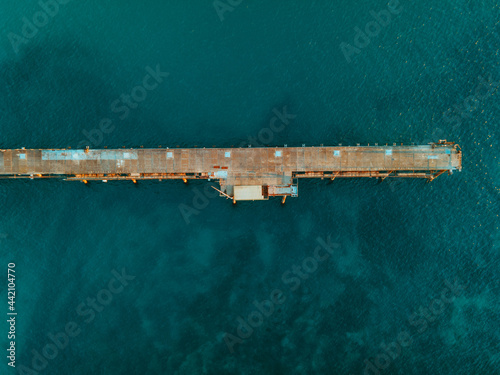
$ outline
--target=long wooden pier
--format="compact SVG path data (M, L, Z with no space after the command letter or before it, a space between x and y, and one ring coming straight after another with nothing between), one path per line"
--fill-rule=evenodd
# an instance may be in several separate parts
M397 145L306 147L226 148L218 148L98 149L73 150L69 149L16 149L0 150L0 178L61 178L66 180L91 181L127 180L135 182L146 179L182 179L186 182L190 179L215 180L219 182L221 195L237 200L260 200L275 196L298 196L298 178L328 178L332 179L349 177L402 178L424 178L430 181L446 172L460 171L462 154L459 146L451 142L441 141L430 145Z

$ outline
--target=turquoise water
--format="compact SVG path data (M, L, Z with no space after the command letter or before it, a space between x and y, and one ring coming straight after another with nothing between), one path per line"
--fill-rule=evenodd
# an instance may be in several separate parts
M0 148L31 147L149 147L236 146L247 143L277 145L424 143L444 138L459 143L463 151L463 171L441 176L430 184L409 180L369 180L301 181L297 199L236 204L220 198L204 198L204 183L161 182L89 184L54 181L1 181L0 268L16 263L16 369L10 368L4 355L1 374L470 374L500 374L499 237L498 88L500 80L498 19L500 7L497 1L392 2L391 21L373 32L368 45L357 48L355 26L362 30L388 5L382 1L242 2L219 17L211 1L168 4L158 1L124 5L118 2L74 1L51 8L54 16L31 37L14 48L8 36L23 35L23 16L32 22L42 7L35 2L23 1L1 5L0 74ZM159 68L166 76L127 112L118 110L115 103L141 85L149 69ZM292 116L282 130L262 139L274 116L285 109ZM313 263L318 237L332 244L326 260ZM343 42L359 49L348 62L340 46ZM3 311L7 311L7 281L1 283ZM179 205L192 206L194 214L185 219ZM2 348L8 348L5 322L1 334ZM112 121L106 133L99 130L102 120Z

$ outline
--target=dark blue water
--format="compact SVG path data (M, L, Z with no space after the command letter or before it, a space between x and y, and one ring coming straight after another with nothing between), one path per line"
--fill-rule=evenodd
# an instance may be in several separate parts
M166 2L71 2L47 9L53 14L45 20L38 3L26 0L1 4L0 75L0 147L166 147L272 145L423 143L445 139L459 143L463 151L463 171L441 177L429 184L415 180L369 180L300 181L299 196L282 206L279 200L236 204L220 198L206 198L204 183L163 182L84 184L60 181L0 181L0 267L5 275L9 261L16 264L16 369L7 366L8 322L3 322L1 374L500 374L499 238L499 188L498 131L500 71L499 1L391 2L392 14L384 1L243 2L232 7L224 0L218 3L220 18L212 1ZM117 109L149 73L148 67L164 73L128 111ZM268 132L275 115L284 111L290 115L281 130ZM7 279L0 281L2 320L7 320ZM327 250L318 243L318 237L332 245ZM23 17L42 26L24 26ZM362 40L355 28L372 34ZM99 130L102 121L110 121L105 133ZM346 56L341 42L351 45ZM372 22L383 10L378 26Z

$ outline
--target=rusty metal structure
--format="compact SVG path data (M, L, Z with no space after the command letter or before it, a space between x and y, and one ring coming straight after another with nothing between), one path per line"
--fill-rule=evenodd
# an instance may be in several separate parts
M283 204L286 197L298 197L298 180L302 178L320 178L325 179L370 177L377 178L422 178L431 181L446 172L460 171L462 166L462 153L460 147L452 142L441 141L426 145L393 145L293 147L231 148L151 148L82 150L62 149L12 149L0 150L0 178L27 178L31 179L48 178L59 178L70 181L81 181L85 183L96 180L106 182L112 180L127 180L135 183L139 180L154 179L164 180L181 179L185 182L191 179L217 180L220 186L219 192L221 196L232 199L234 203L240 200L264 200L270 197L282 197Z

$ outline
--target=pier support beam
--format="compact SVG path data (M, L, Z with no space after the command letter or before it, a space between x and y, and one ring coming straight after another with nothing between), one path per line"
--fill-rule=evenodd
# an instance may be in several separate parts
M393 173L391 172L395 172L394 171L390 171L387 175L382 178L382 182L383 181Z
M234 198L230 196L222 191L218 189L213 186L211 186L213 189L217 191L228 199L233 199L234 202L232 203L236 203L235 202Z
M337 173L336 171L336 175L335 173L334 177L331 178L331 181L334 181L336 177L337 177L340 172L339 170Z
M448 170L442 170L437 173L433 175L429 178L429 182L430 182L441 175L447 171Z

